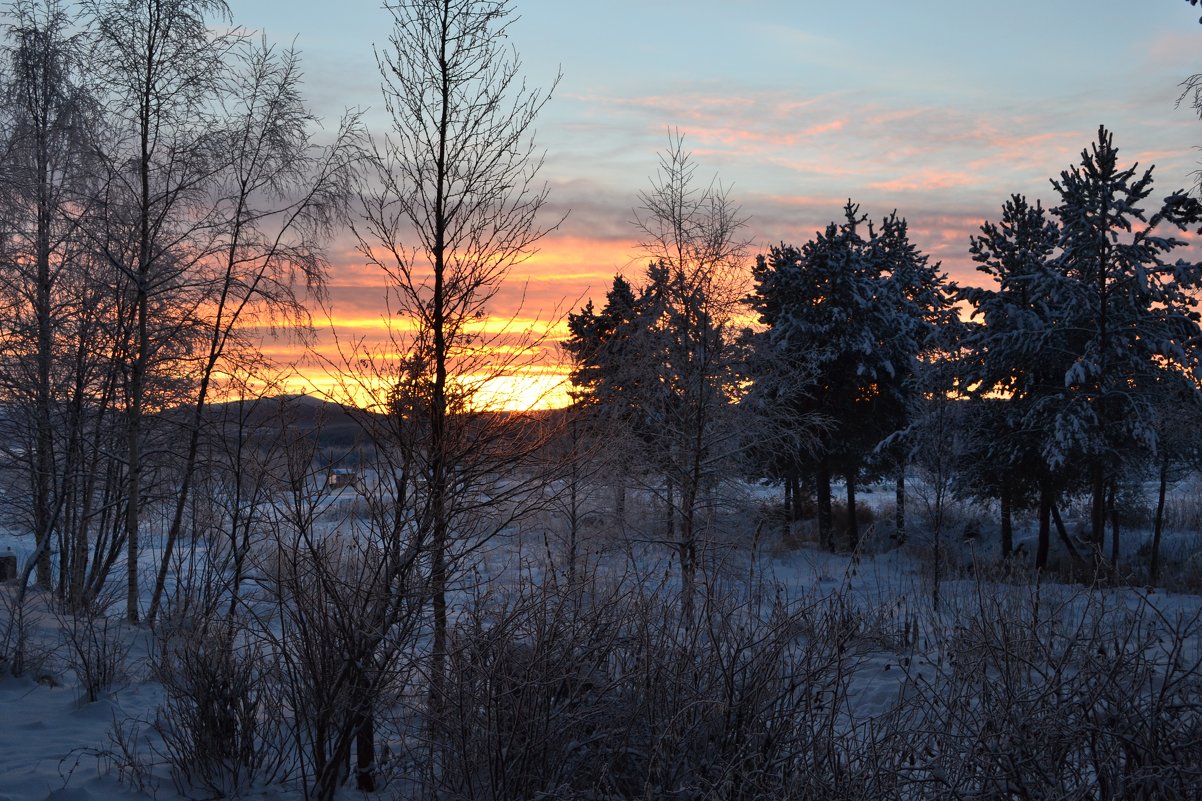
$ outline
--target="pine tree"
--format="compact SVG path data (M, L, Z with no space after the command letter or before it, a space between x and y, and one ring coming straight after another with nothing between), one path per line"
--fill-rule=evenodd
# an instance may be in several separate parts
M885 282L879 303L888 304L890 316L884 331L890 339L882 344L885 352L897 354L892 378L881 386L886 399L875 412L874 421L884 438L873 455L881 467L895 471L895 537L900 543L906 539L905 502L905 474L910 455L919 444L915 441L924 423L923 418L933 413L943 418L942 404L954 387L954 373L946 368L949 354L957 349L962 329L953 305L955 287L940 270L940 263L934 263L909 240L907 222L894 212L884 219L873 241L873 257Z
M569 337L563 344L574 364L570 379L586 403L607 413L617 413L622 419L631 420L634 410L625 407L636 400L629 387L638 378L630 362L635 348L641 310L631 284L622 276L615 276L602 311L596 312L591 299L580 312L568 314Z
M612 470L615 507L614 518L620 533L625 534L627 477L639 459L641 444L646 434L648 421L644 406L642 379L637 353L642 311L632 286L624 277L615 276L602 310L597 312L591 300L578 312L568 314L569 337L562 343L574 366L569 376L573 387L573 421L578 419L596 446L607 453ZM616 447L603 447L602 443L622 443Z
M1170 256L1186 242L1162 231L1185 231L1202 221L1202 204L1178 191L1146 213L1152 191L1152 169L1120 168L1111 133L1100 127L1097 142L1052 183L1060 199L1050 214L1016 196L1004 207L1001 225L986 224L971 246L980 269L998 282L997 289L969 289L962 293L985 323L966 338L965 382L978 393L1008 396L1008 428L1015 433L1005 463L1029 473L1036 464L1040 501L1040 542L1036 565L1045 565L1056 494L1073 485L1077 472L1085 473L1092 500L1090 536L1099 559L1107 516L1117 523L1115 500L1120 480L1141 457L1157 451L1156 408L1168 375L1186 376L1195 388L1202 371L1195 345L1202 333L1193 293L1202 283L1202 266ZM1110 559L1118 557L1118 528L1115 524Z
M767 328L755 337L756 394L787 406L801 425L812 426L815 415L826 422L813 452L792 454L797 471L810 466L816 478L819 533L825 545L833 547L830 483L837 474L847 481L850 546L856 548L855 486L879 444L905 426L908 404L913 395L920 353L935 342L934 335L951 310L942 274L909 241L905 221L891 214L877 230L849 201L842 223L833 223L800 248L783 244L756 260L754 294L747 300ZM796 376L806 376L805 384L791 380Z
M976 441L975 454L965 479L971 491L994 491L1002 507L1003 555L1009 555L1011 547L1009 516L1014 504L1024 492L1027 480L1034 480L1039 495L1040 521L1036 566L1046 566L1050 537L1051 511L1058 488L1063 486L1049 457L1055 442L1048 436L1070 358L1069 332L1056 322L1060 302L1067 292L1065 278L1054 268L1053 259L1060 236L1059 227L1038 201L1033 206L1022 195L1014 195L1004 204L1000 221L983 223L980 234L971 239L970 250L980 272L992 278L997 287L965 287L959 297L972 306L972 321L966 328L960 362L961 382L979 399L1006 397L1003 409L990 400L982 438Z
M1060 198L1053 212L1061 224L1056 269L1065 278L1064 293L1058 296L1059 325L1077 333L1070 342L1072 363L1064 375L1064 387L1055 419L1053 460L1061 462L1077 451L1087 463L1092 496L1091 535L1096 548L1103 540L1108 497L1113 498L1125 454L1141 447L1155 449L1156 435L1150 422L1161 370L1177 370L1196 379L1202 376L1202 362L1194 345L1202 335L1194 292L1202 283L1202 265L1169 257L1187 242L1161 230L1183 232L1202 221L1202 203L1179 190L1146 212L1152 190L1152 168L1120 167L1111 133L1101 126L1096 144L1082 152L1081 163L1062 172L1052 183Z

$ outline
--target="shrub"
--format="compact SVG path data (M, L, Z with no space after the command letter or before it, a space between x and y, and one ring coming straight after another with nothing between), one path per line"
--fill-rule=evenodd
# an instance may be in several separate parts
M747 592L724 593L712 584L692 626L681 621L674 594L662 586L628 577L605 584L596 579L567 588L538 584L526 576L512 593L496 592L480 597L457 628L445 720L441 721L446 755L431 795L494 798L782 798L846 792L846 777L862 769L864 786L879 786L868 779L869 762L849 768L849 754L860 753L844 720L847 680L860 656L846 644L862 627L848 608L829 615L822 602L753 604ZM818 628L838 636L801 636Z
M47 598L41 592L22 592L15 587L0 585L0 677L6 673L16 676L30 676L36 680L51 685L59 684L59 679L52 667L58 662L57 655L59 644L38 636L37 627L43 618Z
M1089 592L1059 597L1036 585L1007 589L979 586L975 597L954 613L959 621L945 649L949 657L930 678L913 677L915 709L909 714L916 723L907 734L912 780L940 788L949 797L1009 797L1182 799L1202 797L1202 687L1196 643L1202 632L1198 616L1171 621L1142 600L1129 609L1120 596Z
M102 694L111 688L124 671L130 644L122 623L108 614L111 599L97 598L81 607L55 612L68 650L67 664L75 673L83 700L89 703L99 700Z
M219 796L236 794L258 780L269 780L279 775L284 765L278 728L280 716L275 700L276 688L270 683L271 665L261 650L251 642L232 620L213 618L172 625L159 631L159 649L154 664L155 675L164 687L165 700L158 709L152 728L160 735L174 782L181 793L199 786Z

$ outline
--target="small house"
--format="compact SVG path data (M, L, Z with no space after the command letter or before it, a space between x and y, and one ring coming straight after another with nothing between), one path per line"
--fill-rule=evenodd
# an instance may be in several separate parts
M327 475L326 486L329 489L340 489L346 487L356 487L358 483L358 473L354 468L344 467L337 467L330 469Z

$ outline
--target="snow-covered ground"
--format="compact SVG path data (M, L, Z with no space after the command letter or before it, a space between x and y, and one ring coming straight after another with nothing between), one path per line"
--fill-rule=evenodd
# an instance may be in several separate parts
M1086 589L1045 581L1039 585L1024 571L1005 576L994 569L993 543L948 535L948 558L959 569L946 568L938 585L934 582L929 548L882 549L856 558L822 552L811 545L781 544L779 532L768 532L757 541L728 542L703 572L703 589L731 588L757 596L762 609L777 603L806 611L791 618L811 627L795 633L797 640L836 635L843 693L837 724L848 733L886 725L896 710L933 715L933 699L921 695L935 688L961 687L975 679L958 673L967 658L994 670L987 640L995 622L1003 632L1031 632L1046 622L1054 649L1076 637L1101 636L1099 648L1123 653L1122 636L1133 637L1131 626L1098 635L1096 621L1130 619L1138 632L1155 630L1146 643L1158 643L1175 630L1186 633L1174 658L1189 667L1202 655L1202 633L1196 623L1202 615L1202 596L1131 587ZM125 650L120 674L98 701L88 702L75 674L63 627L70 626L35 592L27 609L31 647L28 668L20 678L0 678L0 801L203 797L203 791L181 796L162 754L123 741L150 726L163 699L163 688L153 679L150 655L154 638L147 629L109 621ZM530 533L523 539L499 540L476 557L468 582L486 583L497 577L516 586L521 576L541 582L548 554L556 552L547 539ZM659 575L669 588L676 586L671 559L655 544L624 548L611 537L582 541L584 563L599 573ZM253 789L252 797L291 799L303 796L296 782ZM1166 541L1166 557L1184 557L1193 538L1174 533ZM28 540L0 534L0 554L9 549L27 558ZM882 487L861 496L879 508L891 493ZM924 781L934 781L945 768L927 766ZM454 600L465 605L473 595L469 585ZM362 797L348 785L338 792L342 798ZM394 798L400 785L392 784L380 796ZM1185 675L1186 682L1202 683L1199 675ZM0 607L0 624L5 623L6 607ZM0 589L11 597L12 585ZM1074 662L1072 671L1088 669Z

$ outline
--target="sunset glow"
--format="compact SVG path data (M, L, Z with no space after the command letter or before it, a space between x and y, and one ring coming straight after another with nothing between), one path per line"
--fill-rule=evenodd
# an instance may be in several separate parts
M1157 187L1190 186L1202 127L1189 108L1175 106L1181 80L1198 69L1196 20L1182 2L1148 3L1133 22L1127 0L1009 3L1002 9L948 0L873 5L853 18L839 4L761 0L750 4L615 1L591 5L523 0L511 35L530 85L547 85L561 67L564 77L538 123L538 145L546 154L541 174L550 189L541 224L563 220L508 277L478 329L506 340L508 357L528 343L522 369L504 371L485 395L504 408L562 405L564 319L590 298L599 304L616 272L636 278L645 265L632 219L671 129L681 131L699 166L698 178L720 181L748 218L749 258L782 241L800 244L838 215L849 197L875 219L895 210L908 219L913 241L962 284L979 280L968 254L968 240L1013 192L1048 201L1050 181L1088 145L1099 122L1111 127L1124 157L1156 166ZM238 19L280 41L295 38L306 59L309 91L320 115L334 119L345 105L371 106L366 122L378 137L386 130L370 43L383 44L385 12L367 3L330 15L324 5L247 0L238 5ZM389 311L385 278L366 264L348 234L330 245L330 308L314 312L316 356L288 343L267 343L273 358L298 365L288 387L321 389L335 382L347 343L393 351L413 325ZM648 30L683 33L688 47L664 47ZM1019 53L1042 53L1039 59L1015 58Z

